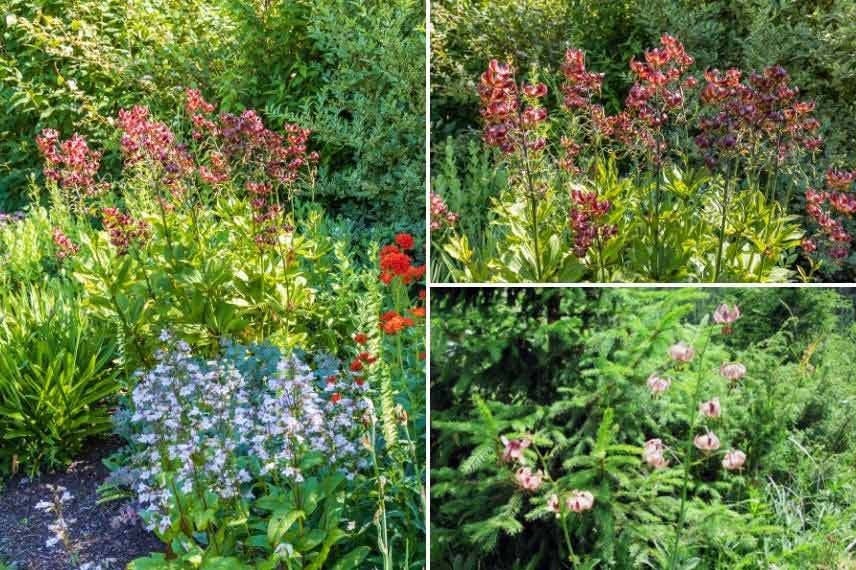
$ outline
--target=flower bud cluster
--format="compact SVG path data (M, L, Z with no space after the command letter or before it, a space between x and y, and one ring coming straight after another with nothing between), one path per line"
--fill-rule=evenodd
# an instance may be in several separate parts
M538 125L547 119L546 109L538 105L538 100L548 92L545 84L518 86L515 79L515 73L512 66L492 60L487 69L481 76L478 88L482 106L480 112L484 122L484 141L490 146L494 146L509 154L517 152L539 152L545 148L546 141L538 132Z
M852 236L844 227L844 220L849 219L856 211L856 197L850 192L852 184L856 178L856 170L847 170L831 168L825 172L825 182L827 191L817 191L810 189L805 192L806 212L814 223L819 227L814 236L803 239L802 246L807 254L815 253L820 247L834 260L841 260L849 255ZM833 218L833 213L823 207L827 202L832 210L841 215L840 219Z
M150 236L150 228L146 221L135 219L128 215L121 212L115 208L102 208L102 218L104 229L108 231L111 243L117 250L117 255L122 256L127 255L129 248L135 244L142 244L146 242Z
M815 135L821 124L811 114L815 106L814 101L797 101L800 89L790 86L790 78L784 68L777 65L765 67L761 72L752 72L746 81L741 82L742 71L733 67L723 73L714 68L703 73L706 83L701 92L701 101L707 110L698 122L701 132L695 139L697 146L703 151L706 163L712 167L723 158L754 154L755 148L761 144L772 148L779 163L783 162L799 148L811 151L817 150L823 142Z
M432 192L430 195L430 228L432 232L448 227L452 227L457 223L459 216L457 213L450 211L448 207L441 196Z
M574 234L574 252L576 256L581 258L586 256L590 247L597 242L602 243L607 241L616 235L618 231L617 225L603 223L603 218L609 213L610 205L608 200L600 200L595 192L587 192L579 190L575 190L570 194L574 204L569 210L569 224Z
M668 468L669 462L665 457L668 448L661 439L654 438L645 442L642 453L642 460L654 469ZM726 335L733 333L732 326L740 317L741 313L737 306L730 307L726 304L722 304L713 312L713 322L723 325L722 334ZM704 433L696 435L693 439L694 446L706 455L710 454L720 449L721 441L713 431L706 429ZM680 366L693 360L696 352L692 346L684 342L679 342L669 348L668 353L669 357ZM710 420L719 420L722 416L722 405L719 397L714 397L709 400L700 402L698 408L700 414ZM720 374L734 386L747 372L746 367L739 363L724 363L720 368ZM741 450L732 449L725 453L722 464L726 470L741 470L747 457ZM653 374L648 378L647 385L653 395L657 396L667 391L672 382Z
M66 258L76 255L79 251L80 247L69 239L59 228L53 228L52 239L57 248L56 256L61 261Z
M91 197L103 194L109 187L109 183L97 181L95 177L99 169L102 153L89 149L86 139L79 134L75 134L68 140L60 141L58 132L53 129L44 129L36 139L37 145L45 160L44 174L49 179L57 183L61 188L73 190L86 197Z

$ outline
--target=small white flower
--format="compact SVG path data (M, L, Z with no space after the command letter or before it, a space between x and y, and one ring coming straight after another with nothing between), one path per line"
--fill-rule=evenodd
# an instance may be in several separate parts
M274 554L280 557L290 557L293 553L293 546L289 543L280 543L274 551Z

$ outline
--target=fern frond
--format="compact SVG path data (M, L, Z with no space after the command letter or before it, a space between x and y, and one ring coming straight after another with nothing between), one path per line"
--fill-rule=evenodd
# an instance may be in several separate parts
M475 448L469 456L461 463L460 468L463 473L468 474L473 473L492 460L496 460L496 447L492 442L488 442L482 444Z

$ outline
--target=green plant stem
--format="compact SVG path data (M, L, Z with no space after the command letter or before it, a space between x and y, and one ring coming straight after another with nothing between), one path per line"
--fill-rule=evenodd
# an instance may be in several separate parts
M137 262L140 266L143 273L149 295L153 302L156 302L157 300L154 290L147 271L143 263L138 251L136 249L132 249L134 257Z
M688 407L689 427L687 440L685 444L683 481L682 486L680 507L678 520L676 524L675 537L669 566L670 570L674 570L677 559L677 554L683 527L686 510L687 491L693 446L694 432L698 414L696 408L701 393L702 383L704 376L704 356L710 341L710 334L708 334L703 347L698 356L698 362L696 388Z
M655 281L658 281L660 276L660 192L661 164L658 156L655 174L656 175L654 198L653 244L654 254L653 267L653 276Z
M531 164L529 158L525 132L522 132L520 142L524 161L523 166L527 186L527 190L529 202L531 231L535 260L535 273L536 281L541 281L543 276L542 271L540 254L539 235L537 208L537 203L534 183L532 179ZM522 105L518 105L518 118L522 120Z
M599 282L604 283L607 281L606 277L606 271L604 259L603 254L603 245L602 238L600 234L600 228L598 228L597 244L598 258L598 263L600 274L600 278Z
M731 182L733 165L729 160L726 167L726 177L725 181L719 237L718 250L715 265L713 282L717 282L720 274L723 252L727 219L727 212L729 201L729 191L731 186Z
M534 185L531 174L531 167L529 159L524 136L522 143L523 154L524 158L524 170L527 184L529 203L531 232L535 258L535 273L536 281L542 281L542 273L540 253L538 220L537 209L537 203Z
M561 519L563 532L569 554L568 557L572 569L575 568L575 561L576 559L569 533L567 527L567 516L562 516Z
M283 326L286 342L288 342L290 323L291 299L292 295L288 273L288 254L290 250L286 251L280 241L277 234L277 243L282 263L283 271L283 280L286 298L285 311ZM289 190L289 198L292 220L296 227L296 221L293 197ZM279 192L275 192L276 203L281 212L283 211L281 207ZM291 249L293 247L293 234L289 236Z
M157 200L161 216L162 223L169 253L169 258L174 271L176 268L172 238L171 233L167 221L166 212L163 201L159 193L157 193Z

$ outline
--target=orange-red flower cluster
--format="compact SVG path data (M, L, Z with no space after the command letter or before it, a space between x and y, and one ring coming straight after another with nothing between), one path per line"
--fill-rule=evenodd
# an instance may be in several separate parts
M396 244L403 250L413 249L415 241L412 235L405 233L399 233L395 238Z
M384 333L392 335L397 334L406 328L415 326L414 320L408 317L404 317L396 311L392 310L382 314L380 325Z
M380 255L381 281L388 285L398 276L404 284L409 284L422 278L425 273L425 266L412 266L412 258L403 251L412 248L414 244L414 238L408 234L400 234L395 238L398 245L386 245L381 248Z
M363 369L363 364L374 364L377 360L377 356L373 356L369 353L364 351L358 354L356 358L351 361L351 372L358 372Z
M350 370L353 372L358 372L362 370L365 364L370 365L377 361L377 357L372 355L368 352L363 351L350 363Z

